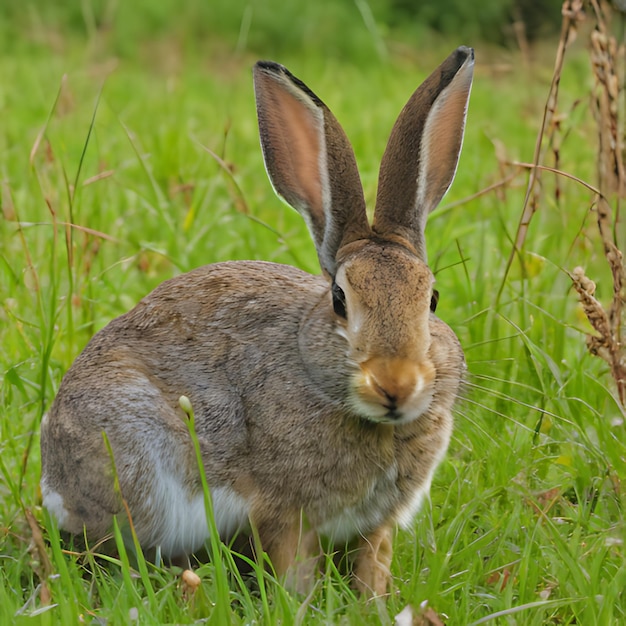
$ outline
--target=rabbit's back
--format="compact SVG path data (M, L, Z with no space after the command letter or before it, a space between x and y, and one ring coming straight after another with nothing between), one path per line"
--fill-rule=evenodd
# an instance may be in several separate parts
M122 491L143 544L171 544L170 552L177 553L182 541L186 551L201 544L207 531L199 478L185 414L178 405L181 394L192 400L207 476L214 490L213 497L224 505L215 511L225 536L246 520L249 506L233 486L249 485L255 458L250 449L267 407L255 411L247 397L264 386L269 375L285 374L284 400L304 391L290 388L289 380L300 380L302 365L297 353L298 310L319 299L327 288L322 280L290 267L262 262L240 262L208 265L163 283L128 313L114 320L94 336L67 373L42 428L42 489L45 505L55 513L62 527L80 535L85 525L88 535L99 538L111 528L112 515L122 512L123 505L114 488L113 472L117 473ZM185 524L203 529L195 539L180 532ZM179 539L163 540L167 526L178 526ZM169 498L171 504L173 522L160 522ZM286 304L282 290L288 290L291 296ZM273 408L280 414L280 403Z
M455 335L434 317L433 359L440 359L440 404L414 423L400 427L373 423L358 416L346 402L351 365L345 359L345 339L327 319L328 287L326 281L290 267L262 262L232 262L203 267L163 283L128 313L115 320L93 338L67 374L42 429L43 491L45 504L69 531L99 538L111 528L112 516L124 510L114 486L113 471L117 473L122 495L130 511L142 547L160 546L164 554L186 554L198 548L207 537L202 490L185 414L178 404L182 394L191 400L206 475L212 490L217 527L224 539L245 526L252 514L287 519L304 511L310 523L335 539L346 540L371 530L390 517L410 519L428 485L434 464L447 445L451 424L447 399L453 400L460 375L462 356Z
M262 262L234 262L205 267L168 281L95 336L67 374L41 431L43 501L66 530L98 539L111 528L114 515L128 510L142 549L158 548L172 556L193 552L207 536L203 494L186 412L180 406L181 395L191 400L204 468L212 493L218 532L226 539L249 522L255 527L256 547L266 551L279 575L298 570L299 553L312 555L308 538L327 535L336 540L355 540L353 579L361 590L380 595L388 589L393 524L409 524L449 443L453 409L464 370L463 354L454 333L434 315L438 297L427 261L424 231L428 217L452 183L461 147L474 63L473 49L459 46L411 96L394 125L382 159L373 222L369 222L354 153L342 128L323 101L283 66L262 60L253 69L260 137L266 168L277 194L306 218L324 275L316 278L293 268Z
M318 307L327 308L328 286L325 280L286 266L262 262L232 262L203 267L163 283L131 310L96 334L68 372L42 429L42 490L46 506L57 514L62 526L73 532L99 537L110 530L112 515L122 512L122 502L114 490L113 471L118 475L121 493L131 512L134 526L144 547L160 545L165 554L189 553L206 539L203 499L186 417L178 402L183 394L191 400L205 471L213 493L218 529L226 538L245 525L253 507L270 507L283 514L304 510L314 525L325 526L328 533L347 539L363 526L363 531L375 526L390 510L397 493L392 430L365 423L345 407L349 371L344 359L345 340L314 313Z

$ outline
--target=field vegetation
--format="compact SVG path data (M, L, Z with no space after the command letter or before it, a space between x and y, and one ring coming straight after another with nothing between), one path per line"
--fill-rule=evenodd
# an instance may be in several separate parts
M626 430L624 405L610 363L588 351L587 334L598 335L585 315L591 305L608 310L615 302L615 278L597 222L599 145L597 116L598 73L590 61L589 45L597 22L593 1L575 14L564 35L518 48L379 21L382 3L192 2L20 2L9 0L0 9L0 188L0 623L78 624L176 623L315 624L390 623L410 606L418 623L479 624L621 624L626 622ZM413 90L450 51L462 43L475 47L477 63L464 146L455 183L426 228L429 256L441 296L437 313L458 333L468 361L468 378L449 453L436 475L430 500L410 531L397 532L393 592L385 602L368 602L355 596L331 565L309 598L288 593L266 573L253 586L236 575L228 548L213 545L213 559L196 570L202 582L197 588L184 582L179 570L138 563L61 550L57 529L40 505L38 427L66 370L93 334L167 278L203 264L229 259L266 259L319 271L314 249L301 217L276 200L265 174L258 142L250 68L262 56L284 63L329 105L353 142L369 206L374 204L379 160L394 119ZM617 222L620 194L606 187L609 238L625 251L625 224ZM578 266L598 287L583 311L570 275ZM614 330L623 333L619 309ZM518 225L531 212L527 231ZM603 36L613 36L610 21Z

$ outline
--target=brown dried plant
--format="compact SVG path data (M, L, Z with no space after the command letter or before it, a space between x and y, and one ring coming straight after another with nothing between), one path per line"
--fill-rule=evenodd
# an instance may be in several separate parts
M622 406L626 407L626 334L624 330L624 317L626 302L626 267L620 245L624 245L624 240L620 241L620 201L626 191L624 161L623 121L620 117L620 102L624 86L620 80L618 72L620 64L624 57L624 43L619 43L609 27L614 12L609 4L601 0L589 0L590 12L594 15L595 24L589 38L591 66L594 80L594 87L591 97L591 106L596 124L598 140L596 216L605 258L610 269L613 283L611 302L606 309L595 297L595 284L585 274L582 268L575 268L570 275L586 316L595 333L587 335L587 345L590 352L604 359L608 364L617 388L617 395Z
M562 26L552 79L536 144L532 164L520 164L530 170L522 212L510 257L500 291L500 295L514 260L517 256L524 272L524 260L521 254L531 221L540 204L539 179L544 170L576 180L594 193L594 206L605 258L610 269L612 278L612 298L606 309L595 296L595 284L579 266L569 274L586 316L594 331L585 337L589 351L607 362L616 385L618 401L626 409L626 334L624 330L626 306L626 267L620 246L626 246L626 238L620 230L620 201L626 191L624 160L623 120L620 116L620 99L624 98L624 86L617 73L624 60L624 44L618 42L610 28L615 12L606 0L564 0L562 7ZM597 181L595 187L559 169L558 106L559 87L567 49L578 35L579 25L591 17L594 21L593 28L589 29L589 47L594 86L591 96L591 105L597 131ZM547 150L551 151L556 167L541 165ZM614 0L617 9L626 12L626 0ZM557 201L560 188L557 183Z

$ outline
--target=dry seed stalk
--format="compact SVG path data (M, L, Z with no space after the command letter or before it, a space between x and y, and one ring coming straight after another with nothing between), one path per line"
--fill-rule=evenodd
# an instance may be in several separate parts
M626 408L626 347L624 343L624 314L626 298L626 268L623 255L618 246L619 202L625 191L625 178L619 107L620 93L623 89L618 77L618 60L620 53L617 42L607 26L610 21L611 7L601 0L590 0L590 6L597 22L590 36L590 59L595 83L591 101L591 106L597 126L598 138L598 194L596 198L597 223L603 246L604 254L612 274L613 286L612 300L607 310L594 296L595 285L584 273L583 268L576 268L570 275L588 320L597 334L587 336L587 345L590 352L603 358L609 365L617 387L617 395L622 406ZM610 198L614 201L615 209L611 207Z
M539 191L535 188L539 180L540 171L538 166L542 160L544 137L552 125L557 108L559 86L566 52L569 45L577 38L578 24L586 19L583 9L583 0L565 0L562 7L562 26L551 84L544 110L542 122L536 141L532 164L527 185L523 208L514 242L497 298L499 300L515 257L521 254L531 221L539 205ZM520 262L523 274L525 269L523 260L520 255Z
M538 134L532 163L528 165L530 171L522 213L512 250L498 295L499 299L514 258L522 250L530 223L539 205L537 187L544 148L544 137L548 137L555 161L555 172L559 172L558 163L560 141L558 135L560 119L557 110L559 85L567 48L577 36L579 24L586 19L588 12L595 17L595 26L590 35L590 56L595 83L591 105L598 131L598 182L595 201L598 227L606 259L612 274L613 287L611 305L605 310L595 296L595 283L585 276L583 268L576 268L570 275L586 315L596 334L587 335L587 344L591 353L602 358L608 363L617 388L617 395L622 406L626 408L626 350L624 333L626 301L626 269L618 235L619 221L619 201L626 191L626 178L622 151L623 145L619 115L619 103L623 88L618 77L618 58L623 58L625 50L619 48L616 40L607 26L610 22L611 8L605 0L564 0L562 7L562 26L553 75L540 130ZM611 208L610 199L615 200L615 211ZM557 185L557 204L560 199Z

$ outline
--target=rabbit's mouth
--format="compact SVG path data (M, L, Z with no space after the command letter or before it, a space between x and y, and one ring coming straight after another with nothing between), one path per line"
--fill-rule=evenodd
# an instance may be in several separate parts
M405 359L389 358L374 358L360 364L353 381L351 398L353 406L361 416L376 422L400 424L412 421L427 411L432 402L434 391L435 369L430 362L416 363Z

